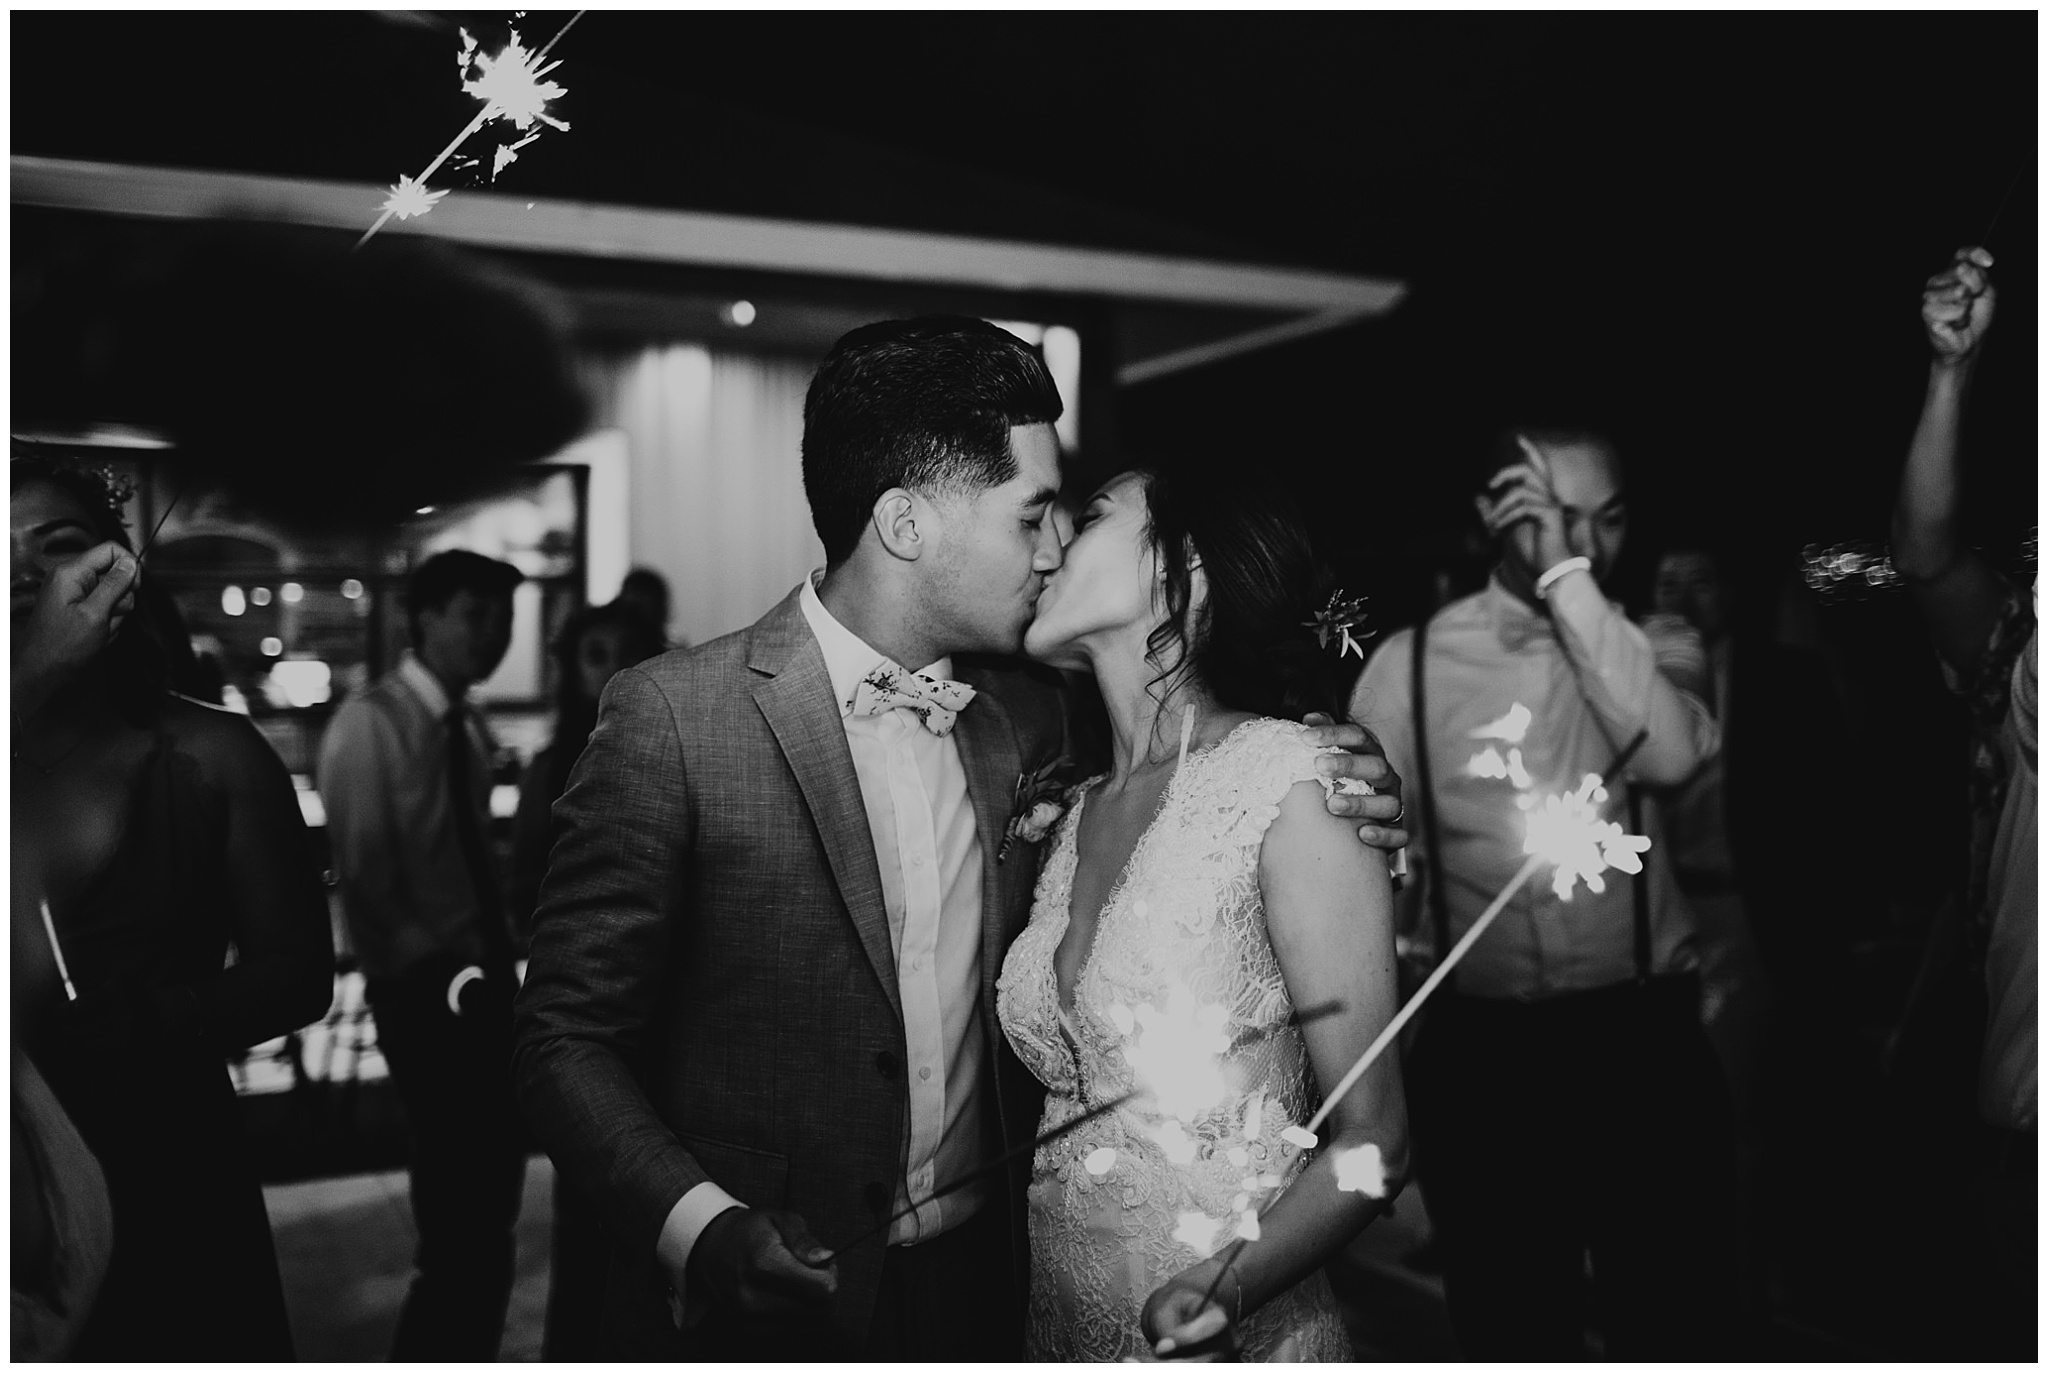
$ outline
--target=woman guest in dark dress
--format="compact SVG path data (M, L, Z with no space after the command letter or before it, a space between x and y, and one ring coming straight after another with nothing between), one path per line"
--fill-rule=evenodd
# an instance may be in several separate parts
M94 650L51 665L46 628L85 618L58 572L85 558L133 569L116 488L102 473L37 457L11 462L13 708L12 857L41 911L52 952L40 1012L23 1029L28 1053L103 1169L112 1205L114 1242L110 1268L71 1356L89 1360L291 1359L292 1347L264 1202L239 1127L225 1056L318 1019L331 999L333 958L325 901L291 781L273 752L246 719L169 693L166 645L147 607L119 616Z
M583 608L570 617L554 641L558 686L558 710L552 743L536 755L524 778L514 832L514 890L522 924L529 924L552 844L550 813L596 723L599 695L614 673L663 651L662 633L638 606L622 598L605 606ZM558 1176L555 1187L551 1279L542 1355L549 1362L599 1359L597 1336L609 1257L608 1245L596 1212Z

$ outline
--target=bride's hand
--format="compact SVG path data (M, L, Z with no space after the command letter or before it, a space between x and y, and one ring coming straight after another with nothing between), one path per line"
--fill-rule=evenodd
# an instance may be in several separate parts
M1213 1299L1204 1300L1207 1283L1192 1284L1183 1275L1158 1288L1146 1302L1140 1325L1158 1357L1191 1362L1237 1361L1240 1352L1237 1333L1225 1308Z

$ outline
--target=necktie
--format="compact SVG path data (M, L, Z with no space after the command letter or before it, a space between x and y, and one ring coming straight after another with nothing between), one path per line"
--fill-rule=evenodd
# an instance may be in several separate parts
M853 715L876 715L899 708L916 714L930 733L941 738L951 733L957 716L973 699L976 691L962 683L909 672L885 658L859 682L849 708Z
M496 877L474 802L472 781L473 755L461 705L451 706L446 716L449 799L458 841L476 893L478 908L478 930L487 962L498 962L509 969L515 960Z

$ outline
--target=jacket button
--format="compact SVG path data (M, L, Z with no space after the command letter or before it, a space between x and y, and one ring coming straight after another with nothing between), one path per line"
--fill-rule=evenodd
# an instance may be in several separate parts
M886 1184L879 1182L871 1182L863 1188L863 1196L870 1209L879 1215L886 1214L890 1201L890 1191Z
M894 1079L898 1069L897 1059L893 1054L887 1051L877 1052L874 1062L878 1072L884 1079Z

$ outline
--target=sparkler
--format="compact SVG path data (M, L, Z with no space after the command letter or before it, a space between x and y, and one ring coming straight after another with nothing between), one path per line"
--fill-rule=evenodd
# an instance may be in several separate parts
M138 567L151 549L168 518L178 502L179 496L173 496L166 506L164 511L137 555Z
M1594 796L1605 799L1605 781L1623 769L1649 738L1644 728L1618 754L1603 774L1588 775L1570 802L1550 809L1555 825L1540 831L1534 823L1525 845L1526 861L1405 1005L1393 1017L1331 1091L1304 1127L1291 1127L1281 1137L1306 1149L1318 1143L1315 1132L1327 1119L1338 1103L1372 1066L1518 892L1545 862L1574 865L1575 876L1593 878L1584 865L1603 864L1608 851L1640 872L1639 854L1649 842L1609 845L1603 831L1591 831L1586 816L1599 824ZM1369 1196L1384 1196L1384 1171L1377 1147L1369 1144L1333 1157L1340 1189L1360 1191ZM1235 1241L1204 1294L1201 1306L1209 1305L1243 1249L1257 1234L1256 1221ZM1278 1192L1261 1207L1262 1213L1278 1201ZM1561 900L1570 898L1569 886L1558 889ZM1568 819L1578 822L1578 830L1568 828Z
M1401 1008L1331 1092L1305 1128L1312 1133L1328 1116L1338 1102L1365 1073L1490 926L1513 897L1544 863L1557 860L1545 847L1527 848L1528 859L1433 971L1409 1001ZM1647 740L1649 732L1645 728L1621 750L1605 772L1592 778L1596 790L1604 788L1605 781L1625 767ZM1568 847L1568 856L1583 856L1583 851Z
M50 906L46 898L39 901L41 917L49 944L68 999L74 1002L77 998L77 993L69 972L55 929Z
M537 53L527 54L515 29L504 52L495 60L482 53L467 32L463 33L463 50L458 59L465 90L484 103L470 123L415 177L402 176L381 207L382 213L355 245L359 249L394 216L405 220L429 211L447 191L428 192L425 185L462 144L493 119L504 119L523 132L538 122L567 131L568 124L545 113L547 103L566 92L559 84L541 79L561 64L542 66L549 52L586 12L579 9ZM493 177L518 156L517 152L539 135L537 129L527 137L498 149L493 161Z
M814 1266L822 1267L863 1242L884 1235L898 1222L908 1217L925 1205L995 1174L1020 1157L1028 1156L1040 1146L1054 1141L1127 1103L1138 1095L1135 1089L1098 1105L1027 1143L1013 1148L987 1164L935 1189L924 1198L842 1245ZM1106 1172L1114 1162L1114 1151L1108 1151L1112 1156L1100 1171ZM1097 1149L1091 1160L1105 1151Z

